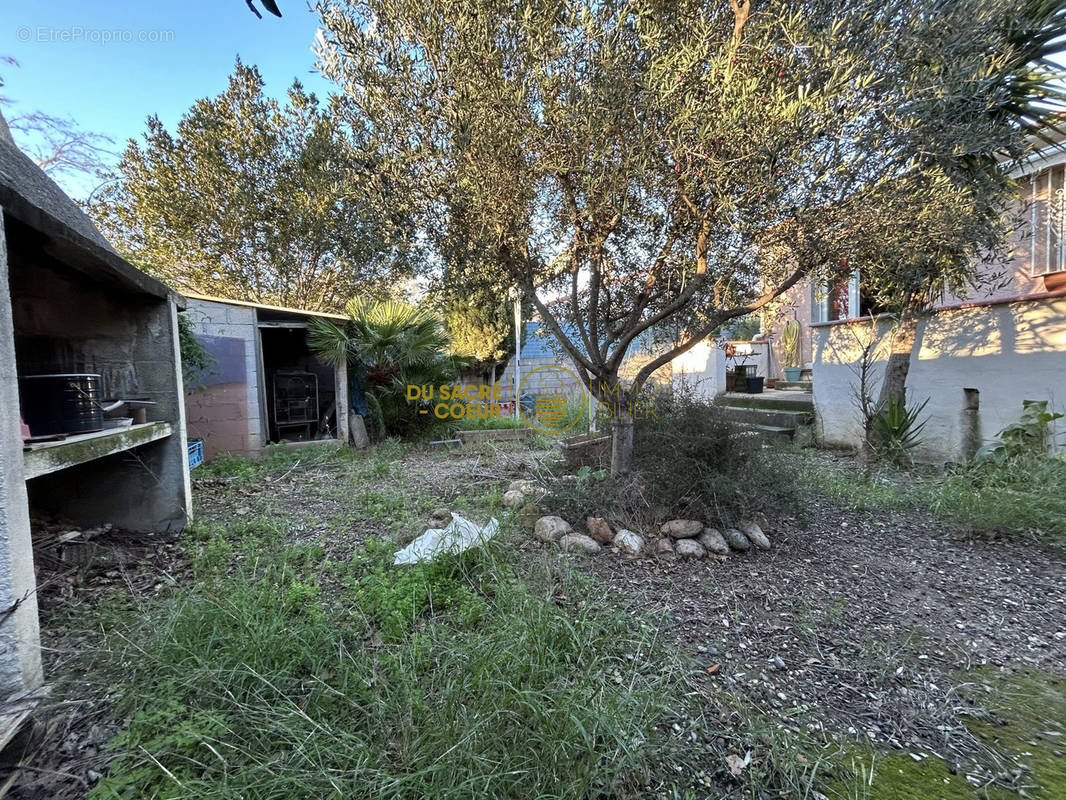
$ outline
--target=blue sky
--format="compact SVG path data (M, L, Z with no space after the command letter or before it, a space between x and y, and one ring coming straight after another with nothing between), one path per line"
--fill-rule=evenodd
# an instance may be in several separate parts
M280 97L296 76L311 90L324 96L330 85L314 71L311 50L318 18L308 10L306 0L277 0L284 17L280 19L264 12L260 21L248 9L244 0L47 0L30 3L4 0L0 19L0 55L14 57L20 66L0 65L5 85L0 92L14 103L3 107L5 116L36 110L73 117L82 127L107 134L116 140L115 150L143 132L145 118L154 112L171 130L183 112L198 98L216 95L223 89L238 54L245 63L259 65L269 93ZM76 196L86 194L80 185L59 181Z

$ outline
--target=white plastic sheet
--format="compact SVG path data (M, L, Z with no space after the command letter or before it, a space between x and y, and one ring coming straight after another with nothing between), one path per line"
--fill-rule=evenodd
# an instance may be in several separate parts
M395 554L394 565L414 564L432 560L442 553L460 553L472 547L482 545L498 533L499 525L495 517L483 527L453 513L451 522L444 529L428 529L407 546Z

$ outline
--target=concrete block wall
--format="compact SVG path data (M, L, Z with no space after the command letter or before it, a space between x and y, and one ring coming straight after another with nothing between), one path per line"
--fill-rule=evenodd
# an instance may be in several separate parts
M1066 413L1066 298L980 304L937 312L924 318L918 328L916 353L908 376L908 400L917 404L929 399L924 414L928 419L918 457L930 461L962 458L968 446L975 416L966 410L971 400L966 390L977 390L976 434L979 441L993 440L1000 430L1019 418L1023 400L1048 400L1053 409ZM857 447L861 441L861 425L853 394L858 383L857 364L863 340L872 335L883 343L890 334L891 320L882 318L873 332L869 320L815 327L814 397L818 437L826 445ZM878 387L886 361L883 351L873 372ZM1066 443L1066 427L1059 423L1055 431L1060 446Z
M25 237L9 255L9 279L17 368L21 375L37 372L77 372L100 373L104 398L149 398L153 404L146 407L147 420L168 422L173 434L132 451L32 479L27 486L30 506L83 525L107 522L132 530L171 531L183 529L191 506L175 300L117 289L110 284L95 282L59 264Z
M206 455L210 457L219 452L231 452L243 455L255 455L266 445L267 437L263 424L260 391L261 377L258 353L258 335L256 308L189 298L186 314L197 336L237 340L243 344L243 375L239 381L216 383L207 375L203 387L187 387L185 399L191 437L204 439Z

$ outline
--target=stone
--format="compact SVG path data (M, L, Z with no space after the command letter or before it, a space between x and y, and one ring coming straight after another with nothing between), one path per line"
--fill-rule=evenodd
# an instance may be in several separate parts
M560 517L552 515L548 515L539 518L534 525L533 536L537 539L544 542L556 542L563 536L572 532L572 527L568 522Z
M728 555L729 551L729 547L721 532L714 528L707 528L704 529L698 538L699 543L709 552L718 555Z
M584 534L578 533L569 533L562 536L559 540L559 545L564 552L579 552L591 555L601 552L600 544L590 537Z
M663 524L660 528L660 533L665 536L669 536L674 539L693 538L699 536L703 529L703 523L695 520L671 520Z
M695 539L688 538L677 541L675 548L677 555L682 558L689 559L702 559L706 554L705 548Z
M369 446L370 442L363 417L358 414L350 413L348 420L349 424L350 444L357 449L363 449Z
M586 524L586 528L590 536L596 541L602 544L610 543L613 539L614 535L609 524L603 518L597 517L587 517Z
M502 500L504 507L512 509L521 507L527 499L525 494L517 490L509 490L504 493Z
M656 545L656 553L661 555L673 553L674 549L671 539L667 537L664 537L657 540Z
M748 521L739 525L740 529L753 545L760 549L765 550L770 549L770 542L758 524L753 521Z
M631 555L640 555L643 551L645 547L645 542L642 536L636 533L626 529L620 529L615 534L613 540L613 545L622 551Z
M727 528L723 535L730 548L739 551L746 551L751 547L750 542L747 538L741 531L734 528Z
M526 496L542 496L546 494L546 490L531 480L519 479L511 482L508 487L508 492L518 492Z

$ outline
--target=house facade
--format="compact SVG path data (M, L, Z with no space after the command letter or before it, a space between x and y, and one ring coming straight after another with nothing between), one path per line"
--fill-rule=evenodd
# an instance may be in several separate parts
M917 456L930 461L963 459L1020 416L1023 400L1046 400L1054 410L1066 410L1066 151L1050 148L1037 154L1016 174L1024 207L1022 224L1012 240L1011 257L1006 263L984 266L982 286L968 293L946 295L920 320L908 378L908 401L915 404L928 402L922 416L928 419ZM863 433L855 398L859 364L864 343L873 339L876 354L870 375L877 386L883 376L893 321L889 316L871 316L863 306L858 273L853 275L846 290L833 298L808 286L796 292L795 315L804 325L804 360L812 370L818 439L827 446L858 447Z

